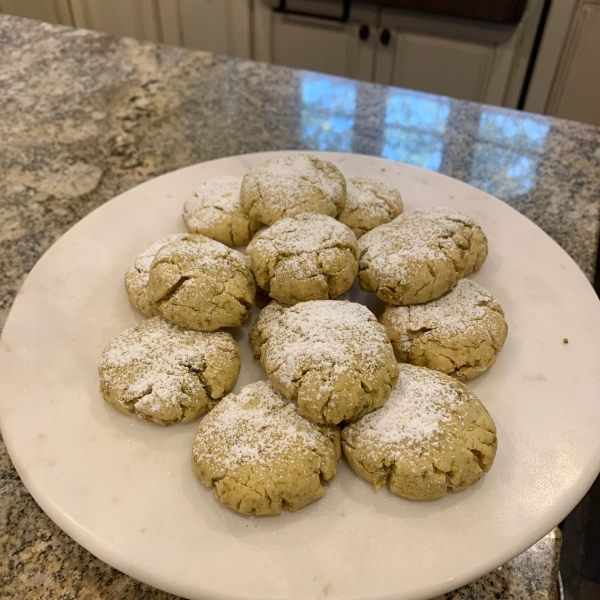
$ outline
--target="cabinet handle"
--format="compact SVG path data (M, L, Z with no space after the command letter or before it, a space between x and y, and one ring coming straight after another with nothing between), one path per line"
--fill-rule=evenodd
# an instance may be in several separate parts
M380 41L385 47L389 44L391 37L390 31L386 29L385 29L381 32L380 37Z
M368 25L363 24L360 28L359 32L359 36L361 40L367 40L369 37L370 33L370 29Z

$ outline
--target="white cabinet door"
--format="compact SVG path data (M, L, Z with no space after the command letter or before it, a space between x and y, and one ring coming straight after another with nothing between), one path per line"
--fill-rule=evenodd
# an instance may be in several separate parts
M272 25L272 63L290 67L367 80L372 79L375 49L374 39L362 40L359 35L361 25L355 24L337 24L326 22L322 23L315 20L274 14Z
M282 14L272 10L273 4L262 0L256 0L254 18L255 46L254 58L285 66L366 80L372 80L376 45L376 27L378 15L378 8L367 5L353 4L349 21L345 23L321 18ZM299 2L295 5L296 9L319 14L327 4ZM334 8L340 12L339 5ZM364 33L361 38L361 27Z
M505 99L513 65L516 48L521 40L523 26L502 26L490 24L481 24L431 15L424 16L400 11L382 10L380 20L379 43L376 56L374 80L379 83L388 84L469 100L502 105ZM386 31L390 42L383 43L380 36Z
M251 0L170 0L158 0L158 4L164 42L170 44L183 46L241 58L250 58L251 52Z
M56 23L68 25L73 25L71 18L69 7L68 0L0 0L0 13L4 13L27 18L35 19L51 23Z
M546 113L556 116L600 125L600 0L592 1L580 2L576 9L575 16L571 26L549 97Z
M272 28L273 35L272 44L273 62L279 65L322 72L337 75L346 75L346 43L347 34L345 25L331 24L316 25L311 20L274 14Z
M160 41L159 28L155 3L151 0L70 0L73 11L76 26L117 35L133 37L138 39L156 41Z
M493 57L493 47L485 45L415 34L398 32L395 42L395 53L391 81L393 85L470 100L480 100L487 84Z

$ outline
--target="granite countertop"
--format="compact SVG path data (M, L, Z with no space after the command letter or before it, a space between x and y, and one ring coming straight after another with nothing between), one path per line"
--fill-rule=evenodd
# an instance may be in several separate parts
M504 200L539 225L565 249L592 280L600 222L600 129L592 126L289 69L51 25L0 15L0 326L4 323L15 294L37 260L68 228L108 199L146 180L173 169L214 158L250 152L292 148L345 151L382 156L422 166L461 179ZM55 526L45 515L24 488L0 440L0 598L43 600L174 598L135 581L96 559ZM557 528L529 550L495 572L445 597L475 600L554 598L561 534Z

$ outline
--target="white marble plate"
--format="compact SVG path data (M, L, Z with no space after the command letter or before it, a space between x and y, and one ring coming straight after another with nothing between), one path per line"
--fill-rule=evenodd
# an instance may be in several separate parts
M128 304L122 276L137 254L152 242L172 232L185 231L180 209L189 191L204 179L223 174L240 175L276 153L266 153L223 159L188 167L148 182L108 202L67 232L39 261L20 290L5 327L0 350L0 413L3 436L18 472L36 501L63 530L95 555L129 575L157 587L192 599L421 599L443 593L481 576L528 548L561 521L585 493L600 470L600 303L582 272L560 247L536 226L502 202L470 186L441 175L402 164L365 156L325 153L344 173L378 177L400 188L407 210L434 205L447 205L477 218L489 238L490 256L473 279L490 290L504 306L510 327L508 340L494 368L470 384L498 424L499 450L493 470L467 491L430 503L411 502L373 488L340 462L338 475L321 500L298 512L274 517L246 518L225 508L192 475L189 453L197 424L161 428L120 413L103 401L98 389L97 361L111 337L144 318ZM247 337L248 323L235 335L242 349L243 367L237 388L265 376L253 361ZM357 291L353 298L364 301L364 294Z

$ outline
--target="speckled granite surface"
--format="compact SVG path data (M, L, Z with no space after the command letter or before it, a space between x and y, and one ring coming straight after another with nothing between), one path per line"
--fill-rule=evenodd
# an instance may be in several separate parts
M600 130L590 126L356 82L76 30L57 27L0 15L0 296L0 327L24 278L44 251L73 224L111 197L156 175L203 160L255 151L296 148L349 151L384 156L430 168L468 182L497 196L527 215L564 247L591 280L600 223ZM174 598L130 579L90 555L55 526L28 495L0 441L0 599L93 599ZM560 547L560 532L556 530L498 571L446 597L472 600L553 598Z

